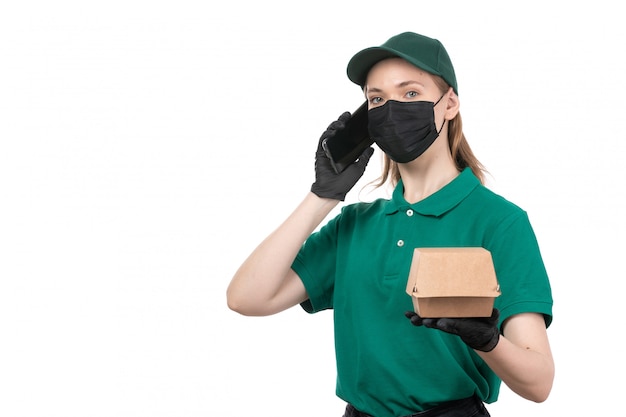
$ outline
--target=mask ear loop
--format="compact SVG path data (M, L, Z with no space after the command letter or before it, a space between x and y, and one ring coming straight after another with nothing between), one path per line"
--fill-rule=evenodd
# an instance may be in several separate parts
M433 104L433 108L438 104L446 93L443 93L441 97Z
M446 120L444 119L442 123L441 128L438 130L437 135L438 137L441 132L445 124Z
M439 136L439 135L442 130L446 122L445 117L440 128L437 132L437 136ZM441 100L446 93L443 93L441 97L433 104L433 114L434 112L434 108Z

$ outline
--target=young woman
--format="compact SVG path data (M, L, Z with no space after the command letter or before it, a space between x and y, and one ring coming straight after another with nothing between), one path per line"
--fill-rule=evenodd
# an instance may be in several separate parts
M473 154L462 131L457 83L451 60L440 41L407 31L391 38L379 47L366 48L355 55L348 64L348 78L362 87L368 102L369 133L386 156L380 184L391 181L395 186L392 198L343 206L340 214L313 232L361 177L374 149L369 148L346 170L336 175L320 143L345 125L351 114L345 113L328 127L319 141L315 164L316 179L309 192L289 217L252 252L231 280L227 293L228 307L244 315L271 315L299 304L309 313L334 309L337 371L337 395L347 402L345 416L397 417L402 416L489 416L483 404L497 401L501 380L522 397L540 403L550 394L554 376L554 365L546 330L552 319L551 287L532 228L525 211L483 186L483 168ZM416 314L405 290L414 247L482 247L490 251L501 291L491 317L423 319Z

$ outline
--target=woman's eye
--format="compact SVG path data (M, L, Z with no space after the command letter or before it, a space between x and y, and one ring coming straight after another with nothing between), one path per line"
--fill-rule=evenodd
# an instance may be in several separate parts
M377 104L381 103L382 99L383 98L377 97L372 97L374 98L370 98L370 103L373 104Z
M406 96L409 98L414 98L418 96L418 93L414 91L411 91L407 92Z

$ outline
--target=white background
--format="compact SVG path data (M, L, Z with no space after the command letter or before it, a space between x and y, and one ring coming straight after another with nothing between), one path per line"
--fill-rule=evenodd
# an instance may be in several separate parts
M623 415L623 334L624 196L625 34L620 2L337 1L333 2L83 1L5 1L0 13L0 416L152 416L341 416L344 404L335 397L331 312L310 316L296 308L268 318L244 318L226 308L225 290L235 270L253 248L284 219L307 192L313 179L313 157L319 135L342 111L355 109L363 98L344 73L351 55L408 29L442 40L456 65L465 131L476 154L490 171L489 186L529 212L553 284L555 320L549 330L557 366L554 388L547 402L535 405L514 395L503 386L500 400L489 407L493 416ZM378 177L380 154L377 150L363 181ZM346 202L375 197L354 190Z

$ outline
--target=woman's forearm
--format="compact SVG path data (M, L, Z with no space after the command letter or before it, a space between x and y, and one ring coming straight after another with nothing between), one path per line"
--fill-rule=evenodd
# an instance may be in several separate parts
M540 314L527 313L517 316L513 316L505 329L505 336L501 336L496 348L487 353L477 352L511 390L526 399L537 402L542 402L547 399L552 388L555 371L555 367L548 340L543 318Z
M281 225L258 245L237 271L232 279L227 291L227 301L230 308L242 314L251 315L266 315L275 313L283 309L301 302L306 295L304 288L295 274L290 268L302 244L338 203L338 200L326 199L321 198L312 193L308 193L301 203Z

